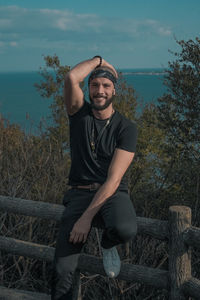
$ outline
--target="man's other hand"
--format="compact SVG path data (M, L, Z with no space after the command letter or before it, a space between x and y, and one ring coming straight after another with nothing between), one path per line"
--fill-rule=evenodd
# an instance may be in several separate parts
M89 220L83 216L78 219L78 220L74 225L72 230L70 234L70 237L69 241L74 244L79 243L85 243L87 239L87 237L91 227L91 220Z

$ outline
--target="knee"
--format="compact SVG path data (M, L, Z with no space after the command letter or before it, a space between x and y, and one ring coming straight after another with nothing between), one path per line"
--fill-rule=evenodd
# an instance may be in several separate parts
M137 225L136 223L134 223L129 224L117 225L114 230L115 231L118 238L121 242L121 243L125 243L129 241L130 240L134 239L137 233Z

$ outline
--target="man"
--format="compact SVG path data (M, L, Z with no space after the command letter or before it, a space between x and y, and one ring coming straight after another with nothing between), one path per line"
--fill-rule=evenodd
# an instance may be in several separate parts
M55 257L55 269L52 287L52 300L68 300L72 299L73 287L72 289L73 276L78 263L78 257L90 231L92 224L104 228L101 244L102 248L104 269L108 277L116 277L120 271L120 260L115 246L128 241L136 235L137 228L135 211L129 196L125 174L134 157L137 131L134 123L128 120L113 108L113 100L116 92L115 87L118 75L114 67L99 56L95 56L94 58L84 61L75 66L65 77L64 98L70 123L71 167L69 177L69 183L71 187L65 195L63 202L66 207L62 217L57 243ZM89 88L90 104L85 99L80 84L90 73L88 82Z

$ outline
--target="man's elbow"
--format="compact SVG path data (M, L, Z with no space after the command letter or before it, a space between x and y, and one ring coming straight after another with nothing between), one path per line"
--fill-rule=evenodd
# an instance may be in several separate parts
M79 85L82 80L81 81L80 76L81 75L77 74L77 72L73 69L71 70L66 74L65 79L65 84L67 84L71 86L76 86L76 85L80 86Z
M70 71L66 74L65 79L65 86L69 84L70 83L76 82L75 81L75 77L72 71Z
M108 182L112 187L114 191L119 187L121 180L121 178L113 177L109 178L108 177Z

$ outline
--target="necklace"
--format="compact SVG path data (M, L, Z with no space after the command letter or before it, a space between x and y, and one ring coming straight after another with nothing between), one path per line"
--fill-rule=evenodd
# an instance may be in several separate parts
M90 143L92 152L95 159L97 158L97 152L99 143L102 136L106 129L110 123L113 115L114 114L114 110L112 110L112 112L110 116L107 120L105 124L98 134L97 135L95 139L95 124L94 115L93 118L92 129Z

